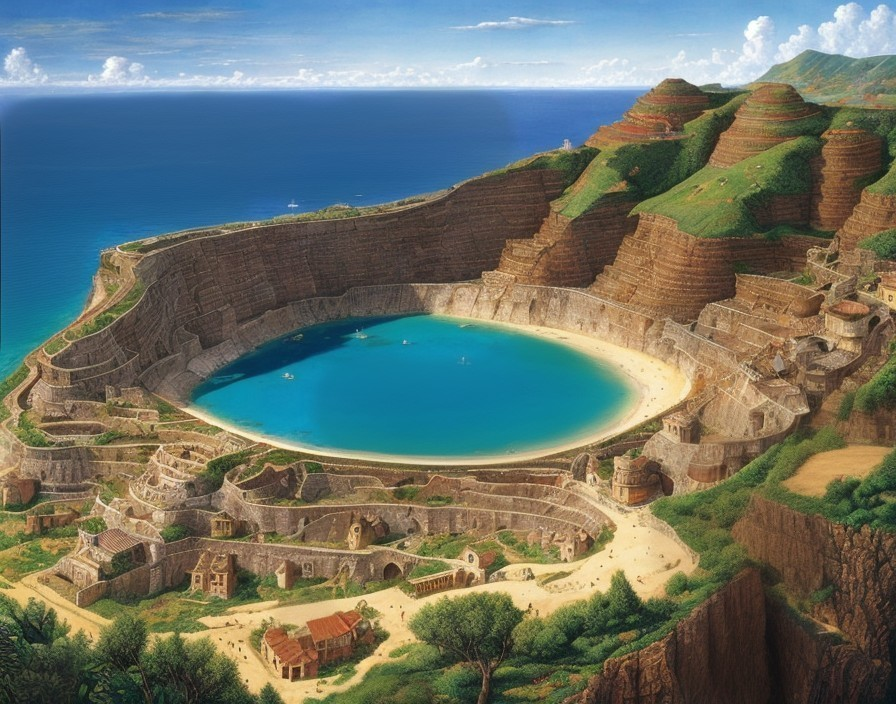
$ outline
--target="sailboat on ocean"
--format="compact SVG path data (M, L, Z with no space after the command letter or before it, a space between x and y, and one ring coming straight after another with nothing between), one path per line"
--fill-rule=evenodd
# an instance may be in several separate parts
M298 207L298 205L295 199L292 199L288 205L286 206L289 208L293 209Z

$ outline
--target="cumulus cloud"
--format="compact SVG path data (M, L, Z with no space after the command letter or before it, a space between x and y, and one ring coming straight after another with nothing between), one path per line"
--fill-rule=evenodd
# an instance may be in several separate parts
M822 23L816 29L808 25L803 25L783 43L779 45L776 60L787 61L807 49L814 49L829 53L843 54L854 57L864 57L891 53L896 51L896 13L887 5L881 4L868 13L857 3L852 2L836 7L832 20Z
M529 29L548 26L561 26L573 24L575 22L568 20L550 20L511 16L507 20L497 21L487 21L481 22L475 25L455 26L451 29L460 30L514 30Z
M4 60L4 69L8 80L15 83L22 83L29 84L46 82L48 78L47 74L36 64L28 57L26 50L22 47L18 47L11 50Z
M775 35L775 25L769 16L760 16L749 22L744 32L745 41L737 58L723 69L719 77L721 81L731 84L737 84L749 82L766 71L773 63L776 48L774 43Z
M127 58L119 56L110 56L104 62L101 74L97 76L91 75L87 79L91 82L119 85L140 84L146 82L143 64L136 62L130 62Z

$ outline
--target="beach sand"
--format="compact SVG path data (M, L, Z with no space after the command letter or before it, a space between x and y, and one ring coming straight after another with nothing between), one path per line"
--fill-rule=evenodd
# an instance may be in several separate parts
M211 415L192 405L180 405L184 411L208 423L256 442L322 456L400 464L422 464L436 466L467 465L486 465L530 460L600 442L661 413L686 397L690 390L690 382L680 370L650 355L618 346L593 337L548 327L512 325L487 321L489 325L505 327L564 344L582 352L621 371L634 392L631 405L611 424L598 427L594 431L571 438L565 442L528 451L489 456L449 457L394 455L365 452L321 449L256 433ZM473 319L460 319L475 322L484 322Z

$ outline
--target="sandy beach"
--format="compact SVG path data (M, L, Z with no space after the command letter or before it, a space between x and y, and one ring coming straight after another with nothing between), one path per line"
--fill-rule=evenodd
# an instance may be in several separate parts
M523 326L460 318L465 320L508 328L564 344L620 371L633 391L632 403L611 423L602 425L592 431L572 437L562 443L511 454L443 457L380 454L378 453L321 449L250 431L205 412L193 405L179 405L183 410L201 420L256 442L322 456L400 464L422 464L436 466L467 465L483 465L530 460L602 441L661 413L686 397L690 390L690 382L680 370L652 356L609 343L597 338L553 328L537 326Z

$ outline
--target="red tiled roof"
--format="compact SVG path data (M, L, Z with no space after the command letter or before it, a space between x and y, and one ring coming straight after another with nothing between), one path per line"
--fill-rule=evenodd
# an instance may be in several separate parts
M279 660L282 665L293 666L308 663L318 659L317 651L312 648L306 649L299 641L289 638L283 629L277 628L272 628L265 632L264 639Z
M318 643L340 637L350 632L362 619L361 615L355 611L348 612L336 612L335 614L317 619L309 620L307 625L314 643Z
M134 538L118 528L113 528L100 533L97 537L97 545L102 549L112 554L116 554L127 551L140 544L140 541Z
M487 569L495 560L498 554L494 551L488 551L481 553L477 553L479 557L479 567L482 569Z

